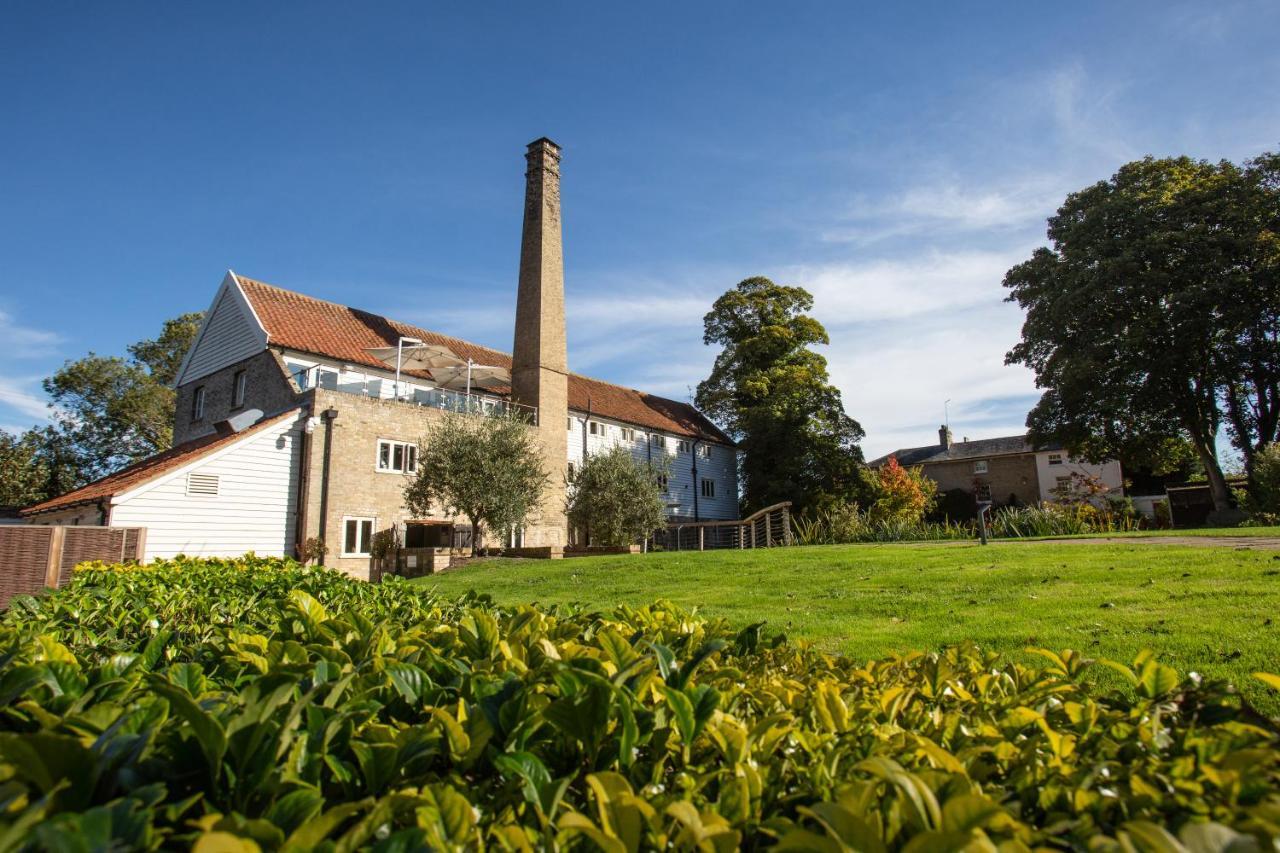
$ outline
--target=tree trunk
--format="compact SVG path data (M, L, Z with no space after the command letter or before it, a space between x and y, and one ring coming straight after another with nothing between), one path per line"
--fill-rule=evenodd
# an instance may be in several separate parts
M1224 513L1233 509L1232 497L1219 463L1212 441L1208 443L1196 440L1195 445L1197 453L1205 470L1215 513Z

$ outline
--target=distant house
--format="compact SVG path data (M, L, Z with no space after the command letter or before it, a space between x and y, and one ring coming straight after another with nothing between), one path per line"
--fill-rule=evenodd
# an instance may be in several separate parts
M873 469L886 464L891 456L904 467L922 467L924 474L938 485L939 495L956 490L972 494L977 501L990 501L995 505L1033 505L1056 499L1063 489L1069 489L1082 477L1097 477L1108 487L1112 496L1123 496L1122 466L1116 461L1092 464L1071 457L1061 445L1050 445L1036 449L1024 435L955 442L949 429L944 426L939 429L939 444L900 449L868 463Z

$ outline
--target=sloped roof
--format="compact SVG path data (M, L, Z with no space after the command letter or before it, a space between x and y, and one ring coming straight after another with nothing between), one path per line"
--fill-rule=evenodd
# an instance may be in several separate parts
M939 444L921 447L899 449L869 462L869 467L877 467L887 462L890 457L895 457L900 465L907 466L1000 456L1033 453L1039 451L1062 450L1062 445L1056 443L1037 448L1028 441L1026 435L1020 435L970 441L953 442L949 449Z
M27 507L21 510L23 517L112 498L183 466L298 414L300 407L261 420L238 433L213 433L180 444L79 488L54 498Z
M511 358L509 354L354 308L296 293L236 274L236 278L268 335L270 345L341 360L348 363L385 369L387 365L370 355L369 348L395 346L399 337L413 337L432 344L446 345L462 358L470 358L479 363L511 368ZM585 413L589 407L593 415L655 430L732 444L731 440L692 405L571 373L568 378L568 408Z

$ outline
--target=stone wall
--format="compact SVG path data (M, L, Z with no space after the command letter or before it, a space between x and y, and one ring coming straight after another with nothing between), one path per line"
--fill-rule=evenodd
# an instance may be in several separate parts
M268 415L280 412L300 402L298 389L289 376L279 355L273 350L265 350L249 358L179 387L177 391L174 433L174 445L211 433L215 424L248 409L259 409ZM232 408L235 375L242 370L246 371L246 387L244 404L240 407ZM205 387L204 416L198 421L192 421L192 405L195 389Z
M1041 499L1035 457L1032 453L989 457L985 459L988 465L987 474L974 473L974 463L982 459L970 459L923 464L925 476L938 484L938 494L954 489L960 489L973 494L979 482L989 484L994 505L1008 505L1012 494L1021 505L1037 505Z

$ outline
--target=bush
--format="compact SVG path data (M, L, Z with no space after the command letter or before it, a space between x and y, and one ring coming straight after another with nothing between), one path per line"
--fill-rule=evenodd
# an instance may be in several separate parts
M618 446L608 451L589 456L568 484L567 515L572 526L587 533L591 544L609 546L624 546L651 535L666 524L666 510L655 474L666 472L634 460L628 449Z
M1184 678L1146 652L1120 671L1124 692L1098 686L1092 664L1078 653L1038 651L1030 667L968 646L862 663L683 612L667 604L602 613L497 606L481 596L445 602L402 580L362 585L327 569L249 558L239 561L182 559L143 568L91 567L48 598L16 598L0 629L0 771L0 839L28 849L188 848L252 850L601 849L809 849L1177 849L1271 848L1280 833L1280 726L1252 712L1227 685Z
M1240 504L1261 523L1270 524L1280 522L1280 443L1271 443L1255 454L1248 488Z
M923 467L904 468L891 455L886 464L877 469L864 469L862 473L865 484L872 497L868 512L871 518L878 521L884 520L900 523L916 523L923 519L934 504L938 484L924 476Z

